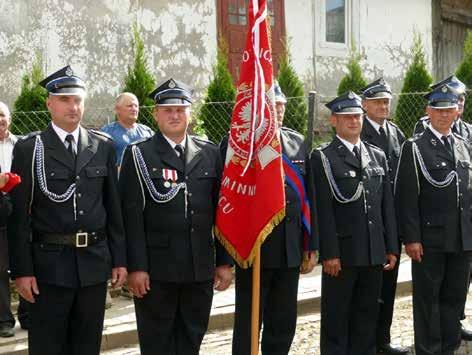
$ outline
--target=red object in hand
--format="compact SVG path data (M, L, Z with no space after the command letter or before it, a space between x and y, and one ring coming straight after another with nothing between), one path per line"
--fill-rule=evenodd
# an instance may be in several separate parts
M18 175L13 173L7 172L8 173L4 173L9 177L8 181L4 187L2 188L0 188L0 191L6 193L10 192L14 187L20 183L21 183L21 177Z

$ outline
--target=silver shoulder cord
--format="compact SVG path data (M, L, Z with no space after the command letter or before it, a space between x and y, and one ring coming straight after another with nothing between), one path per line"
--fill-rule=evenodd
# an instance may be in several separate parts
M366 213L367 211L366 200L365 196L365 192L362 181L360 181L354 194L349 198L345 197L341 192L334 178L330 164L328 159L321 150L320 154L325 174L326 175L331 192L336 201L342 204L345 204L353 202L359 199L362 194L364 201L364 207Z
M416 169L416 160L417 158L422 173L426 181L433 186L437 188L443 188L447 187L451 184L454 179L456 180L456 188L457 206L459 206L459 181L457 171L451 170L443 181L437 181L432 177L427 169L420 151L417 145L413 141L412 146L413 156L415 163L415 171ZM419 181L417 175L417 182L419 187ZM418 193L420 190L418 187Z
M133 144L132 149L133 159L141 188L141 190L143 201L143 210L145 206L145 198L143 185L143 181L150 195L154 202L159 203L166 203L174 199L182 188L184 190L185 202L185 217L187 217L187 208L188 204L187 195L187 187L185 182L180 183L170 189L167 193L163 194L159 193L156 188L150 177L148 170L141 151L139 147Z
M63 194L57 194L49 191L47 184L47 180L45 171L44 156L44 146L42 141L40 135L37 135L33 152L32 169L32 189L31 194L30 209L33 202L34 191L35 177L36 176L39 187L41 191L47 198L53 202L58 203L62 203L68 201L73 195L74 220L77 220L76 191L76 184L72 183Z

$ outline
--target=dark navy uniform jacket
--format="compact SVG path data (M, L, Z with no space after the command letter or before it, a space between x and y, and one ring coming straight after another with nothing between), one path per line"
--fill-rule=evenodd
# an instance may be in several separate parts
M385 154L379 148L364 142L360 160L336 137L331 143L314 151L311 159L315 184L320 240L320 261L336 258L340 258L342 266L363 266L380 265L386 263L386 253L399 254L399 250L393 197ZM355 201L347 203L341 203L336 200L331 191L321 158L321 151L330 162L333 178L343 196L347 198L353 196L360 181L363 183L365 194Z
M106 282L110 275L112 267L126 266L125 242L115 163L115 153L112 140L103 133L80 128L76 163L50 124L45 131L32 134L17 142L14 148L11 171L21 176L22 182L11 191L13 207L8 229L12 277L35 276L39 282L66 287L86 286ZM36 173L32 174L32 163L36 137L39 133L44 145L44 166L48 190L57 194L63 194L72 183L76 183L76 210L77 220L74 219L74 197L62 203L52 202L40 189ZM84 248L77 248L61 245L41 243L35 240L39 235L50 234L70 234L78 232L100 232L106 234L106 239Z

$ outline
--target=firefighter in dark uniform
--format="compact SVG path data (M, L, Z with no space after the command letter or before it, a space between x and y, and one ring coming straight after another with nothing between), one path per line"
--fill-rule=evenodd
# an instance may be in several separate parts
M362 89L363 107L366 112L364 118L361 136L361 140L374 145L381 149L385 153L387 160L391 186L393 189L401 146L405 140L404 134L395 124L388 120L390 113L390 105L392 96L390 87L382 77ZM377 324L377 352L387 354L408 354L408 348L398 347L391 346L390 330L392 323L395 295L400 262L398 261L393 270L384 271L383 276L381 297L379 299L379 312Z
M453 133L459 135L464 138L470 142L472 142L472 125L462 120L462 116L464 111L465 103L465 98L467 87L455 76L453 75L435 84L431 85L431 91L445 84L456 91L458 95L458 115L451 128ZM414 130L414 134L420 134L428 127L429 123L429 117L426 115L418 120L415 126ZM472 340L472 332L469 332L470 339L467 340Z
M288 159L292 167L301 175L311 210L310 223L309 227L311 234L307 233L302 224L302 209L303 203L299 201L296 189L288 183L285 184L286 202L286 218L276 226L261 247L260 318L263 329L261 340L261 346L262 354L278 355L288 354L295 334L297 315L297 301L299 274L311 272L315 265L315 254L317 233L313 202L313 186L311 182L310 170L307 165L309 153L303 136L297 132L288 128L282 127L287 99L276 82L274 87L276 111L284 159ZM236 288L235 313L232 348L232 355L245 355L250 354L251 328L252 268L246 269L236 267ZM226 156L227 136L221 143L222 154Z
M450 87L455 90L458 95L458 115L451 128L452 132L460 136L465 139L470 143L472 143L472 125L462 120L465 104L465 97L467 88L465 84L459 80L456 76L453 75L431 86L432 90L446 83ZM422 133L429 124L429 117L425 116L419 120L415 127L415 133ZM472 331L467 329L461 324L461 339L467 341L472 341ZM461 319L465 320L465 303L464 306L464 310ZM472 272L472 264L471 266L471 274ZM470 283L470 276L469 281Z
M331 111L331 123L336 130L336 136L332 142L314 150L311 159L315 185L320 241L320 258L323 268L321 306L321 334L320 349L322 355L376 355L376 328L378 312L378 301L381 291L383 270L394 270L399 250L393 198L388 166L385 154L379 148L360 140L364 112L362 108L361 98L351 91L326 104Z
M134 295L139 340L142 354L171 354L188 355L197 354L208 325L214 287L220 291L226 289L232 281L231 259L212 234L222 169L222 161L217 146L203 139L188 135L187 130L191 116L192 90L185 84L170 78L149 95L155 100L154 117L160 130L152 137L132 144L126 149L120 176L120 186L128 250L129 288Z
M126 278L126 260L125 241L115 164L116 158L111 139L99 132L85 129L80 125L84 109L85 89L84 83L68 65L39 83L48 90L49 96L46 102L52 121L45 131L33 133L18 142L14 147L11 171L21 176L22 182L12 193L13 210L8 227L10 249L11 271L20 295L30 303L29 355L86 355L99 354L103 326L107 281L111 274L114 286L120 286Z
M395 195L398 205L398 220L400 237L405 245L405 250L412 260L413 307L416 355L439 354L443 355L452 354L460 344L460 319L466 296L469 274L469 258L472 247L472 211L470 207L472 200L471 147L465 139L451 132L451 126L457 116L458 93L447 85L442 85L426 95L429 102L427 110L430 121L428 128L421 134L406 141L402 148L395 188Z

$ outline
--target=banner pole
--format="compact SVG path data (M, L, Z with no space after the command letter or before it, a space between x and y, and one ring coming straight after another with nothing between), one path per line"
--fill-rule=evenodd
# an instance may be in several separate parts
M252 306L251 329L251 355L258 355L259 351L259 320L260 298L260 243L257 243L255 257L252 268L253 275L252 282Z

